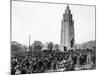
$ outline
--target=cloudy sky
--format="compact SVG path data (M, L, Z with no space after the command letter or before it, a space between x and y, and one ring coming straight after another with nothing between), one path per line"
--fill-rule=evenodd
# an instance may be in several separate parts
M65 4L56 4L40 3L28 2L24 2L12 1L12 41L16 41L21 43L24 44L28 45L29 33L31 36L31 43L35 41L36 40L38 40L44 43L51 41L51 42L60 44L61 28L61 21L63 18L63 14L65 11L67 5ZM95 40L95 7L93 6L87 6L73 5L69 5L70 9L71 9L71 13L73 14L74 25L75 31L75 43L81 43L92 40Z

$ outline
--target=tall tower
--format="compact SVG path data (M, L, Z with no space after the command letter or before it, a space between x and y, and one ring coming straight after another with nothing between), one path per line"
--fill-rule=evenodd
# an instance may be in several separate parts
M65 10L65 14L64 12L62 21L61 32L61 46L62 48L60 49L64 50L64 48L69 49L73 48L74 46L75 39L74 38L74 22L72 16L71 11L68 5L67 6Z

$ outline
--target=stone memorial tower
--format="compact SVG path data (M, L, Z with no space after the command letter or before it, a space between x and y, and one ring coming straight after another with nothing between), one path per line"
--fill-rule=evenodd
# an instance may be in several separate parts
M67 6L65 10L65 14L64 12L62 21L61 32L61 48L62 50L66 49L67 50L73 48L74 46L75 41L74 36L74 23L73 18L71 12L71 11L68 5Z

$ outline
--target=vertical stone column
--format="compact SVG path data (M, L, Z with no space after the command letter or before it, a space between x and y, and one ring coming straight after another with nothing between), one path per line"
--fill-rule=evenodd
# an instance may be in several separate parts
M65 10L65 14L64 12L63 17L61 29L61 46L64 46L62 48L66 47L68 50L72 48L73 48L74 44L74 39L75 41L74 36L74 21L72 17L71 11L68 5ZM64 50L64 49L63 48L63 50Z

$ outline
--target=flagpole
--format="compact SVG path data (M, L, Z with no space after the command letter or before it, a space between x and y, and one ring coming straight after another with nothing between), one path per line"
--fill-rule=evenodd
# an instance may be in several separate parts
M30 50L30 43L31 35L29 33L29 52Z

